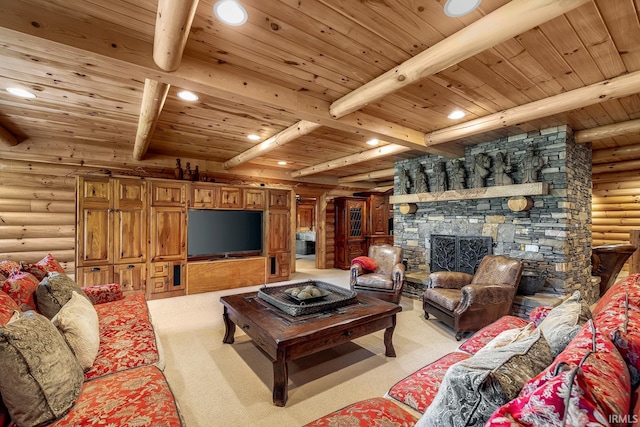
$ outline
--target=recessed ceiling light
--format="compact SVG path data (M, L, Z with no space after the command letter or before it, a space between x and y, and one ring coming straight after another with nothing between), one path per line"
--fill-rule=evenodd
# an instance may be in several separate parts
M247 21L248 15L246 9L235 0L219 0L214 5L214 14L222 22L232 26L238 26L243 24Z
M197 95L189 91L184 90L186 91L181 91L177 93L178 97L184 100L189 101L196 101L200 98Z
M465 15L471 12L477 8L481 2L481 0L447 0L444 7L444 11L447 16L454 17L460 17Z
M454 120L462 118L466 115L466 113L460 110L455 110L449 114L448 117L450 119Z
M260 136L255 134L249 134L247 137L248 139L253 140L255 141L260 140Z
M285 161L278 161L278 165L285 165L288 163Z
M377 146L379 144L379 140L376 138L372 138L366 142L367 144L373 146Z
M25 98L36 98L36 95L26 90L18 88L11 87L6 89L6 91L13 95Z

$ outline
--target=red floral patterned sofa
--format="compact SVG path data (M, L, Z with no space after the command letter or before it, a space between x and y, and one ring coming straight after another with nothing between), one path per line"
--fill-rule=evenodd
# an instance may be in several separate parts
M42 425L65 426L106 425L182 426L183 422L174 397L163 373L164 363L159 341L154 330L144 296L140 294L124 296L118 283L80 288L63 273L62 267L50 256L33 265L21 266L10 261L0 261L0 398L0 427ZM56 314L50 313L45 300L58 305ZM90 353L89 363L83 356ZM95 344L89 337L95 334ZM86 336L77 336L87 331Z
M640 378L640 274L634 274L617 283L590 309L574 294L557 307L539 307L531 313L530 322L513 316L505 316L475 334L455 351L442 357L393 385L385 396L357 402L307 424L314 427L343 425L356 426L382 425L389 426L448 426L469 425L510 427L521 426L640 426L640 403L638 398ZM534 373L522 374L522 367L544 360L546 365ZM508 352L514 343L519 345L519 352ZM536 360L526 360L530 352Z

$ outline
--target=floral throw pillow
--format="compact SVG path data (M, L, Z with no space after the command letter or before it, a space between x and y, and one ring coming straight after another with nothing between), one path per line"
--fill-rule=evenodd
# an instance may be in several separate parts
M17 262L8 260L3 260L5 261L0 261L0 274L1 274L6 277L5 278L15 271L16 271L20 270L20 266Z
M484 427L546 426L551 427L580 426L609 426L606 415L602 412L594 400L580 368L576 366L572 369L563 371L528 394L513 400L498 409L490 418Z
M62 337L50 321L43 316L33 311L28 311L17 316L6 325L0 328L0 393L13 421L17 426L34 426L48 423L63 415L76 401L80 393L84 377L82 369Z
M563 350L588 320L592 318L588 305L581 298L580 291L575 291L573 294L559 305L548 312L546 316L537 327L542 331L542 333L549 343L554 358Z
M91 368L97 356L100 342L98 317L95 309L91 303L84 297L74 291L71 298L50 321L56 326L73 352L81 366L85 371Z
M537 376L525 384L520 393L521 397L531 393L556 376L559 371L566 367L571 368L580 366L584 382L593 393L593 399L598 405L604 414L622 416L627 413L630 403L630 379L627 367L620 354L609 338L594 327L593 321L589 321L560 355L543 371Z
M0 326L6 325L11 319L16 311L20 311L20 308L14 300L6 293L0 290Z
M452 426L482 426L498 408L517 397L523 385L552 362L549 345L538 329L523 328L522 333L516 340L504 345L482 349L470 358L454 364L447 370L440 388L431 405L426 410L415 427Z
M39 312L51 320L71 298L74 291L86 298L87 297L80 287L67 275L59 273L51 273L40 282L36 289L36 301Z
M51 254L47 254L44 258L36 263L32 264L23 265L23 270L32 274L40 281L46 277L48 273L52 272L65 273L64 269Z
M36 310L36 306L34 297L35 291L38 286L39 282L32 274L16 270L2 283L2 290L10 296L18 305L21 311Z

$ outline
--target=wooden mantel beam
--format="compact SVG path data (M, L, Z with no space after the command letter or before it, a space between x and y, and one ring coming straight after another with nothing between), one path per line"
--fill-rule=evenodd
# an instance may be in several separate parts
M149 144L157 123L158 118L161 112L169 90L170 85L165 83L160 83L154 80L149 79L145 79L145 82L136 136L133 152L133 158L136 160L142 160L146 154Z
M509 109L426 134L425 139L427 147L440 144L489 131L498 129L572 110L604 102L613 99L635 94L640 92L640 70L590 85Z
M175 71L180 65L185 47L197 8L199 0L159 0L157 10L153 51L153 58L158 67L166 71Z
M597 140L619 136L633 133L640 134L640 119L628 121L581 130L574 133L575 143L585 143Z
M0 126L0 142L6 145L13 146L14 146L20 143L16 136L14 136L11 132L1 125Z
M225 169L230 169L282 146L304 135L308 134L322 126L316 123L302 120L260 143L227 161L223 165Z
M360 174L342 177L337 179L340 184L351 182L355 182L372 180L382 178L387 178L395 176L395 168L390 168L388 169L380 170L367 173Z
M409 151L409 148L403 146L392 144L390 144L385 146L379 147L330 161L299 170L291 173L292 178L295 178L323 172L329 170L347 166L359 163L381 157L386 157L391 155Z
M590 1L588 0L513 0L498 9L401 64L332 103L330 107L331 117L340 118L421 79L434 74L552 19L564 14Z

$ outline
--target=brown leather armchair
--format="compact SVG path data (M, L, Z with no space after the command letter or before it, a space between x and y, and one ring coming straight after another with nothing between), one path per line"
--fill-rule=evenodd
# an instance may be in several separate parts
M388 244L379 244L370 246L368 256L376 262L377 266L374 272L367 274L360 264L353 264L350 269L350 288L360 294L368 295L391 302L398 304L400 300L403 285L405 278L405 267L402 261L402 248L393 246Z
M483 258L474 275L460 272L439 271L430 274L428 287L425 291L423 297L423 306L426 319L431 314L454 329L456 340L461 340L463 332L474 332L493 322L504 315L509 313L523 270L522 261L501 255L488 255Z

